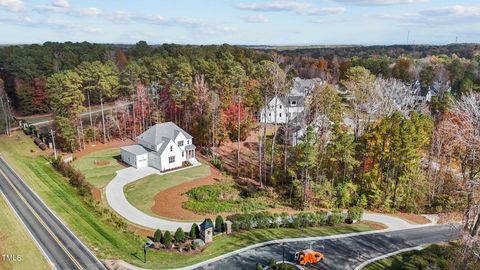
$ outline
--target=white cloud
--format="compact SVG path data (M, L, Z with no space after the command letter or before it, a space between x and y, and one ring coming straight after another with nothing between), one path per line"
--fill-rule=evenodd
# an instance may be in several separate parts
M390 20L398 21L406 24L427 25L436 25L455 24L472 23L476 23L480 22L480 6L465 6L457 5L455 6L450 6L438 8L427 9L416 12L407 13L399 14L383 14L379 15L380 18Z
M53 6L61 8L69 8L70 6L69 2L66 0L56 0L52 3L52 7Z
M22 10L24 6L23 1L21 0L0 0L0 7L8 10L17 12Z
M314 16L337 14L346 11L346 9L342 7L334 7L320 8L316 7L311 4L307 3L286 1L272 1L274 2L260 3L240 3L236 5L237 8L245 10L257 11L268 12L276 12L285 11L294 12L301 15Z
M290 1L272 1L274 2L262 3L240 3L236 5L237 8L245 10L262 11L266 12L283 11L292 11L303 10L312 7L312 5L307 3L296 2Z
M424 3L430 1L428 0L333 0L333 1L341 3L352 4L356 5L375 6L390 5L409 4Z
M29 16L20 16L18 17L1 18L0 21L5 23L14 24L22 26L33 27L47 27L51 28L62 29L71 28L72 26L66 22L58 20L41 18L33 18Z
M337 14L342 13L346 11L346 9L342 7L335 7L331 8L315 8L298 11L296 12L303 15L315 16L319 16Z
M268 18L266 16L262 15L252 15L250 16L245 16L241 18L246 22L251 23L266 23L268 22Z
M71 7L69 3L65 0L55 0L52 4L48 5L39 5L34 8L34 11L41 13L54 13L65 14L75 16L91 16L89 17L101 15L102 11L99 9L94 7L84 8L77 8Z

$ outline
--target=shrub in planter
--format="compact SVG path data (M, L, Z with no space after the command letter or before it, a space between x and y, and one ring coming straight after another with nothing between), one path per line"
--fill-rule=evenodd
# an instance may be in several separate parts
M360 221L363 215L363 208L356 206L349 208L347 214L347 220L351 220L351 221L355 220Z
M166 231L163 237L163 243L166 247L166 248L170 249L172 246L172 239L173 241L171 233L168 231Z
M192 239L193 240L198 238L200 233L199 232L199 228L197 224L195 223L193 223L190 231L189 234L190 239Z
M162 233L160 229L157 229L154 234L153 241L156 242L161 242L162 238Z
M184 242L185 240L185 234L182 228L180 227L176 230L175 234L174 239L175 237L175 242L177 243Z
M271 258L268 263L268 265L271 269L272 268L276 266L276 260L273 258Z
M341 210L335 209L337 210L333 210L331 214L328 216L327 220L327 224L330 226L334 226L339 224L343 222L345 218L343 212L342 214Z
M199 248L199 246L198 242L194 242L196 241L192 242L192 249L194 250L198 248Z
M215 231L220 233L224 231L224 220L222 216L218 215L216 218L215 223Z

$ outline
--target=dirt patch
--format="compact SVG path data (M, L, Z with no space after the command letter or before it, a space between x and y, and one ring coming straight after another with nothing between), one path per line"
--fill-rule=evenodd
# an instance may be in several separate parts
M209 176L199 179L190 181L170 188L160 192L154 196L155 203L153 207L151 208L152 212L160 216L173 219L190 220L201 220L205 218L205 215L200 215L186 209L182 208L182 204L188 200L188 197L184 193L195 187L217 183L221 180L222 174L215 167L210 167L211 173Z
M425 217L417 214L396 212L398 213L392 213L391 215L401 218L405 220L410 223L415 224L421 224L419 225L427 224L431 223L431 221Z
M93 198L97 201L101 202L102 200L102 191L99 189L93 186L91 186L91 191Z
M144 236L147 237L152 237L154 234L154 230L150 229L147 229L143 228L130 224L128 226L128 230L138 235Z
M86 145L85 149L81 151L77 151L73 153L74 157L78 159L79 158L94 152L97 151L112 148L118 148L124 146L131 145L135 144L135 141L129 139L127 140L113 140L105 144L99 142L88 144Z
M110 161L105 160L103 161L95 161L94 164L99 167L109 165L110 163Z
M439 218L438 220L438 224L444 224L452 222L463 222L463 216L465 214L458 212L453 212L449 213L442 213L438 214Z
M377 230L381 230L389 228L385 225L385 224L377 222L370 221L366 220L363 220L358 223L363 224L365 224L372 228L372 229Z

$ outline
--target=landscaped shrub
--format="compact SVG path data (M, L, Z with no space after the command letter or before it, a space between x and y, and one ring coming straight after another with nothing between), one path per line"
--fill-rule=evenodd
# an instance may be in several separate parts
M360 221L363 215L363 208L356 206L349 208L347 214L347 219L351 220L355 220Z
M327 221L328 213L324 211L317 211L315 214L315 226L323 226L327 225Z
M172 246L172 239L173 241L171 233L168 231L167 230L164 234L163 239L163 243L161 244L164 244L169 250Z
M194 250L198 248L199 248L199 243L195 241L193 242L192 243L192 249L194 249Z
M337 225L341 223L345 220L345 215L338 209L336 209L332 211L332 213L328 216L327 220L327 224L330 226L334 226Z
M197 224L195 223L192 224L189 234L191 240L196 239L199 237L199 228Z
M275 267L276 263L276 260L273 258L271 258L268 263L268 266L271 268Z
M214 157L216 158L213 158L211 162L218 170L223 171L223 163L219 157Z
M271 218L272 215L268 212L264 211L263 212L259 212L254 214L253 219L253 221L257 228L268 228L272 219Z
M256 270L263 270L264 267L263 266L261 263L257 263L256 266Z
M216 217L215 224L215 231L218 232L223 232L224 230L224 222L223 217L219 215L219 216Z
M160 229L157 229L154 234L153 241L156 242L161 242L162 237L162 233Z
M290 217L287 212L282 212L280 215L280 227L290 227Z
M90 188L88 184L85 180L85 177L83 173L73 167L68 163L63 162L62 158L58 157L57 159L52 159L51 162L53 166L58 172L69 180L70 185L76 188L79 195L84 196L91 196Z
M184 242L185 240L185 234L182 228L180 227L176 230L175 234L174 239L175 237L175 242L177 243Z

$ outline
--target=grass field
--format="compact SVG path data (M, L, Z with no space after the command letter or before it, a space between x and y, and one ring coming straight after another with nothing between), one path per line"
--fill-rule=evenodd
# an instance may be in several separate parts
M202 165L179 171L163 175L151 175L139 180L125 186L124 190L127 200L134 206L144 212L151 215L155 215L151 209L154 205L155 201L154 200L155 195L159 192L174 186L197 179L209 176L211 173L210 167L203 164Z
M0 257L0 269L12 269L18 270L26 269L24 270L37 269L42 270L51 269L51 267L47 260L43 255L30 236L21 222L14 213L12 209L8 206L3 196L0 196L0 215L1 219L0 226L0 254L21 256L21 260L14 262L5 262Z
M111 149L100 150L89 154L80 158L73 163L74 168L75 167L84 173L86 177L86 181L90 183L96 187L100 189L104 188L107 185L109 181L113 179L115 175L117 170L124 168L118 161L116 158L120 156L120 148L113 148Z
M143 263L142 245L146 239L118 229L107 222L105 217L86 204L66 180L57 173L46 159L30 150L39 151L31 139L22 133L16 132L11 137L0 136L0 152L22 177L79 237L82 241L86 243L100 259L120 259L135 265L147 268L172 268L185 266L202 261L251 244L280 238L293 237L315 236L346 233L371 230L370 226L363 224L345 226L302 229L266 229L240 233L230 236L220 236L201 253L195 255L164 252L149 252L147 263Z

